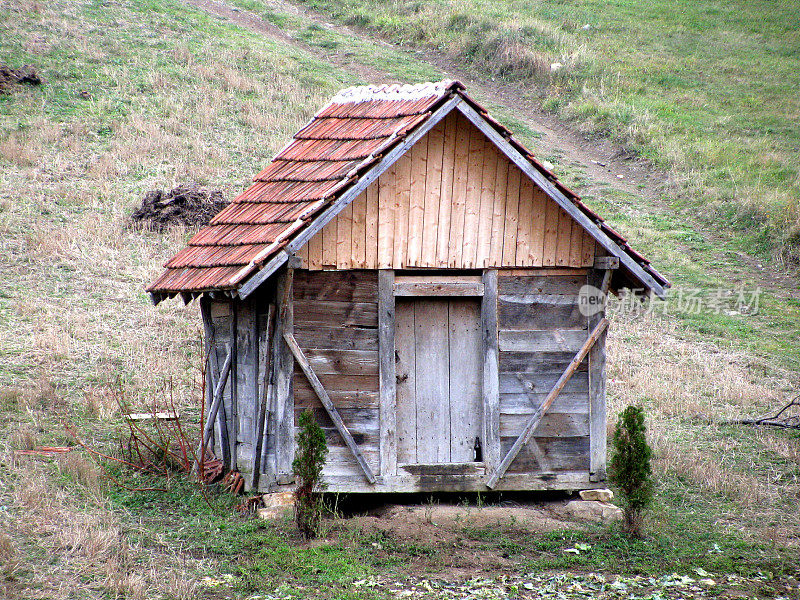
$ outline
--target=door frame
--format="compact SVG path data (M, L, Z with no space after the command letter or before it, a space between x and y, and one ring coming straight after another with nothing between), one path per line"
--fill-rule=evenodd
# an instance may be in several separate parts
M397 407L395 354L395 297L481 297L480 311L483 361L482 392L483 422L483 462L487 474L493 473L500 462L499 413L499 369L497 317L497 269L485 269L478 275L449 274L445 272L413 273L383 269L378 271L378 307L380 406L380 478L398 476L397 457L396 420Z

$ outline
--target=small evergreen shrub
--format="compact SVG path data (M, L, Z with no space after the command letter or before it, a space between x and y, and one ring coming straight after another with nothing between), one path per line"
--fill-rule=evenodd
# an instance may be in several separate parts
M609 465L609 480L612 485L618 488L624 511L623 527L629 533L637 537L643 537L643 518L645 510L651 505L653 498L653 484L651 462L652 451L647 442L644 412L640 407L628 406L619 416L612 438L612 455Z
M328 451L324 432L315 419L311 410L305 410L299 417L299 429L296 455L292 465L297 485L295 492L295 517L298 528L303 536L307 539L315 538L317 534L322 513L322 500L320 494L322 489L321 475L326 459Z

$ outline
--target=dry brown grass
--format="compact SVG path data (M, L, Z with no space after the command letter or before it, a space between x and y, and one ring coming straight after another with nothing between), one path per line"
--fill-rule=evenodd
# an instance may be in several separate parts
M169 15L118 2L88 16L90 2L32 3L0 0L0 48L11 54L21 48L40 54L37 63L47 81L39 90L21 90L0 107L0 271L3 281L0 297L0 410L7 411L0 422L0 448L4 463L0 499L0 530L14 541L13 548L0 538L0 564L20 577L0 592L11 598L195 598L197 572L214 572L213 567L180 552L172 540L143 527L133 516L116 511L104 498L107 482L93 461L77 451L54 460L21 456L14 460L13 450L71 443L61 422L75 424L89 445L114 452L114 425L119 408L110 382L115 382L133 410L148 411L154 399L162 401L166 382L171 382L178 410L190 418L197 413L197 371L200 329L197 307L171 302L153 308L143 289L192 232L178 227L161 235L124 229L125 219L147 190L191 181L212 182L229 197L235 195L334 88L301 82L304 66L265 42L230 32L206 34L217 26L204 20L187 24ZM129 541L155 535L158 540L146 548ZM164 53L152 40L170 39L175 47ZM80 99L80 90L89 90L92 99ZM186 26L197 33L187 40ZM72 58L53 62L51 55ZM173 63L158 63L165 54Z
M614 422L617 413L628 404L644 405L649 416L649 435L655 451L655 465L660 478L686 478L704 495L719 495L733 501L739 508L739 518L730 520L725 526L739 531L746 522L750 534L794 545L800 544L800 507L794 499L800 494L797 464L800 453L796 440L787 438L782 432L744 428L730 430L719 423L727 420L766 413L783 404L793 382L791 374L770 367L762 360L710 341L697 339L673 321L645 317L636 319L618 318L614 321L609 339L609 377L608 394L610 422Z
M9 577L25 570L27 585L13 587L13 598L50 598L54 599L122 597L136 599L159 597L192 598L196 588L195 573L202 564L197 560L162 550L145 548L129 542L132 524L127 525L106 506L100 494L78 495L73 490L55 484L48 465L37 460L27 460L17 465L10 473L16 480L13 493L3 492L3 501L14 509L14 519L2 518L3 533L0 537L0 561ZM94 467L78 454L71 454L59 459L59 468L71 476L84 477Z

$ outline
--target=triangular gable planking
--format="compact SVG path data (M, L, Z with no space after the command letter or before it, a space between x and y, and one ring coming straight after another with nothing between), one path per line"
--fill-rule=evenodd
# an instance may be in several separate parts
M469 269L495 267L591 267L594 261L596 242L591 235L512 162L476 127L460 111L453 111L438 123L304 245L297 253L303 269L384 269L440 268Z

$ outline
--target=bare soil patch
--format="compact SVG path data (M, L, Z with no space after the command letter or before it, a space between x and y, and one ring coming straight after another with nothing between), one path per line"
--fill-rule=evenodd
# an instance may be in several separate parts
M576 523L560 518L557 514L562 502L556 502L552 507L547 504L475 506L437 504L409 505L388 505L379 508L364 516L353 517L352 522L361 526L364 530L390 533L402 539L426 542L445 543L460 539L463 528L478 529L492 527L522 529L532 532L546 532L560 529L577 527Z
M34 66L30 65L25 65L16 69L4 64L0 64L0 94L7 94L12 92L14 86L25 84L37 86L42 84L42 80Z
M160 190L154 190L146 193L141 204L130 216L130 226L162 232L175 225L196 226L207 225L214 216L229 204L221 191L193 185L181 185L167 192Z

